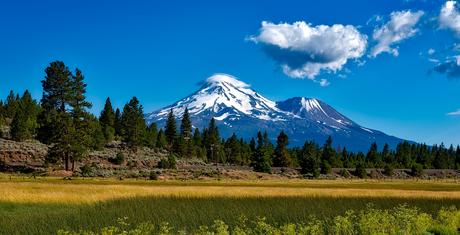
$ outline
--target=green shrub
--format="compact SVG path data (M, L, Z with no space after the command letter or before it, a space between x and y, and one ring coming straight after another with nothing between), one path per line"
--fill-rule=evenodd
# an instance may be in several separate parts
M157 228L150 223L144 223L132 229L127 229L131 227L127 222L127 218L119 219L117 226L106 227L97 232L84 231L76 232L61 230L58 231L58 235L108 234L117 235L134 234L138 235L157 234L165 235L176 234L217 235L227 235L231 234L242 235L250 234L259 235L276 235L280 234L287 235L305 234L320 235L333 234L342 235L375 234L458 234L457 230L460 225L460 211L454 208L446 209L441 209L438 214L437 218L433 218L429 215L420 211L416 208L412 208L405 205L401 205L392 209L376 209L371 206L357 213L351 210L340 216L330 219L319 220L314 218L309 219L307 223L269 224L265 218L259 218L249 224L247 218L242 216L239 222L232 228L221 220L215 220L212 226L199 226L198 230L185 232L172 227L166 222L161 223Z
M360 178L367 178L367 173L364 162L361 162L357 163L355 171L355 175Z
M149 177L150 180L158 180L159 176L159 174L155 171L151 171Z
M418 163L414 163L413 165L412 163L411 171L411 175L415 177L419 177L422 176L423 172L423 167L422 165Z
M326 161L322 161L320 168L320 173L323 174L330 174L332 172L332 168L330 164L328 164L330 163Z
M125 161L125 157L123 153L119 152L121 153L116 153L118 154L114 157L110 157L108 160L109 162L113 164L120 165Z
M346 178L350 178L351 175L350 174L348 170L346 169L341 169L340 174L342 177Z
M167 169L175 169L177 168L176 164L177 164L175 155L171 154L166 158L162 158L158 164L158 168Z
M394 170L391 164L386 164L384 167L384 172L383 172L385 175L390 177L393 176L394 172Z

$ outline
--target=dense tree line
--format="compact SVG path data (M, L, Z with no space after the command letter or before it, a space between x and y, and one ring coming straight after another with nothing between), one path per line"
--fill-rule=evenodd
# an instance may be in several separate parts
M98 118L87 110L93 105L86 99L86 85L82 71L76 68L73 72L62 62L58 61L51 63L45 70L45 76L42 81L43 91L42 99L38 102L32 98L30 92L26 90L21 96L11 91L5 100L0 100L0 127L9 126L9 135L1 132L6 128L0 128L0 136L18 141L36 139L51 146L46 160L50 163L62 162L66 170L73 170L75 162L81 161L90 150L100 149L106 144L114 140L120 140L135 152L140 146L168 151L170 159L180 158L187 159L197 158L209 163L243 165L252 166L255 171L270 172L273 167L300 167L302 173L316 177L320 174L329 174L332 168L356 168L357 172L366 168L385 168L385 172L395 168L424 169L422 168L460 169L460 147L437 145L432 146L406 142L400 143L394 151L386 143L380 150L376 143L372 144L366 153L349 151L345 148L333 148L333 140L330 136L322 146L312 141L306 141L302 147L289 148L289 137L283 132L279 132L274 146L267 133L259 131L249 142L234 134L225 139L221 137L215 119L210 119L208 127L201 129L193 128L188 109L183 110L181 117L176 117L174 110L170 110L164 128L158 128L156 123L146 124L143 108L138 99L134 97L120 109L113 107L110 98L107 98L103 109Z

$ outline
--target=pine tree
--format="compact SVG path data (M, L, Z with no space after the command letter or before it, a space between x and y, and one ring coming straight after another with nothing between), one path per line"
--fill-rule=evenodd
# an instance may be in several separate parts
M192 126L189 115L188 108L185 108L181 122L180 131L180 133L183 138L189 138L190 140L192 133Z
M26 120L24 116L23 112L16 112L11 124L11 131L10 129L11 138L16 141L22 141L28 138L29 138L27 134L27 129Z
M61 112L65 112L67 106L72 98L72 93L73 85L71 79L72 75L69 69L62 61L56 61L51 63L45 70L46 75L44 80L42 81L43 91L43 96L41 102L43 107L46 112L52 109L55 109Z
M381 153L381 155L382 159L385 164L393 164L393 159L391 151L389 146L386 142Z
M202 147L203 143L202 142L202 137L199 129L197 128L196 127L193 135L193 144L197 147Z
M205 147L207 151L207 159L215 162L216 163L222 161L223 155L224 155L221 147L219 131L214 118L211 118L208 128L204 131L205 137L205 142L204 140Z
M147 130L146 137L146 146L148 146L150 148L154 148L156 147L158 131L157 126L157 124L153 122L154 123L151 123Z
M243 161L241 153L242 153L242 147L235 133L233 133L231 137L226 140L224 148L226 157L226 162L230 163L231 164L241 164Z
M355 174L357 177L362 178L366 178L367 176L366 168L365 163L364 161L358 161L357 166L356 164Z
M100 124L102 128L105 140L107 143L113 140L115 135L115 126L116 118L115 113L112 106L110 98L107 98L105 103L104 108L101 113L99 119Z
M367 165L371 168L376 167L380 167L381 165L380 157L379 156L378 151L378 147L376 143L377 142L373 142L368 152L366 157Z
M54 143L51 148L46 159L48 162L55 163L61 158L63 159L64 165L66 171L70 170L70 165L73 153L81 150L79 147L80 145L75 138L75 129L72 121L72 117L68 114L64 112L56 112L54 117L56 128L56 133L52 137L51 143Z
M11 90L8 96L7 95L4 111L5 118L7 118L12 119L15 115L19 108L19 104L20 100L17 94L16 94Z
M123 131L122 128L121 120L122 114L119 108L117 108L115 112L115 118L114 122L115 134L117 136L122 136Z
M168 144L171 148L176 139L177 133L176 123L176 119L174 115L173 110L171 109L168 115L168 116L165 129L165 133Z
M134 97L124 106L121 121L123 131L122 135L123 139L129 147L136 149L138 147L143 146L144 142L146 127L143 111L143 107L139 103L138 98Z
M194 151L192 141L192 125L190 120L189 113L187 108L185 108L181 122L180 131L180 155L183 157L189 158L193 156L192 155Z
M100 149L103 142L104 142L102 130L98 122L97 118L90 114L87 109L91 108L92 104L86 100L86 89L87 85L84 81L84 77L81 71L77 68L74 74L71 75L71 95L69 99L69 105L71 108L70 112L73 119L74 133L73 133L75 141L72 147L71 159L72 167L72 171L74 170L75 162L81 161L85 156L89 149Z
M30 93L27 89L19 101L19 104L11 125L11 136L14 140L18 141L22 141L28 139L34 138L38 125L37 120L37 116L40 111L40 107L38 105L35 100L33 100Z
M332 138L333 137L329 136L324 145L321 158L321 173L324 174L329 174L331 171L331 167L336 166L336 153L332 146Z
M166 137L165 133L164 133L163 129L159 129L161 130L158 132L156 144L157 148L158 148L162 149L167 148L168 143Z
M275 149L274 159L273 162L274 166L279 167L288 167L292 164L292 160L290 155L287 149L288 141L288 136L282 130L277 138L277 145Z
M252 162L251 164L254 170L254 171L267 173L271 172L271 159L273 152L269 142L267 142L268 139L265 134L264 135L259 131L257 135L257 146L253 156Z
M71 95L69 100L69 104L72 108L72 114L73 116L77 121L83 119L87 110L88 109L92 107L92 104L86 100L86 89L87 85L84 81L84 77L81 71L77 68L74 75L71 76Z
M320 161L319 148L314 142L310 141L304 143L304 145L301 151L299 162L299 163L301 167L301 173L304 174L310 174L314 177L317 178L319 175Z
M56 61L51 63L45 70L45 78L41 81L43 88L43 93L41 101L42 112L39 115L38 119L39 125L38 134L38 138L42 143L50 144L63 132L59 129L61 125L57 122L64 120L62 118L66 112L74 95L73 90L75 87L73 81L72 74L67 66L62 61ZM73 126L73 122L70 122Z

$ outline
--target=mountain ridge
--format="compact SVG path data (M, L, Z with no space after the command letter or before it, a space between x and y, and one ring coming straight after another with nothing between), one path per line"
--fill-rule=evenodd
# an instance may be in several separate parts
M403 140L386 134L382 132L361 126L342 114L326 103L316 98L296 97L290 98L283 101L273 101L263 96L254 90L247 84L230 75L221 73L210 76L196 92L168 106L145 115L148 123L156 122L160 127L164 126L168 114L171 109L179 120L187 106L193 126L202 128L207 126L210 119L214 117L222 135L227 137L234 133L241 137L248 139L255 136L258 131L267 131L273 141L281 130L285 131L289 136L291 145L300 146L307 140L313 140L321 144L328 136L332 136L336 146L346 147L351 150L366 151L374 140L380 145L387 143L393 148Z

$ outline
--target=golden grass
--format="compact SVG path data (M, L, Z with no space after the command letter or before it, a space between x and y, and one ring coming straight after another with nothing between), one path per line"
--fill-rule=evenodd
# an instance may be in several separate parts
M79 204L94 203L112 199L136 197L141 196L156 196L161 197L165 196L188 197L308 197L357 198L362 197L409 198L460 199L460 185L455 181L376 181L372 180L346 181L273 181L251 182L231 181L219 182L215 181L207 182L194 181L190 182L165 182L100 180L96 179L88 180L65 181L45 178L37 181L29 180L0 180L0 202L25 203L62 203Z

